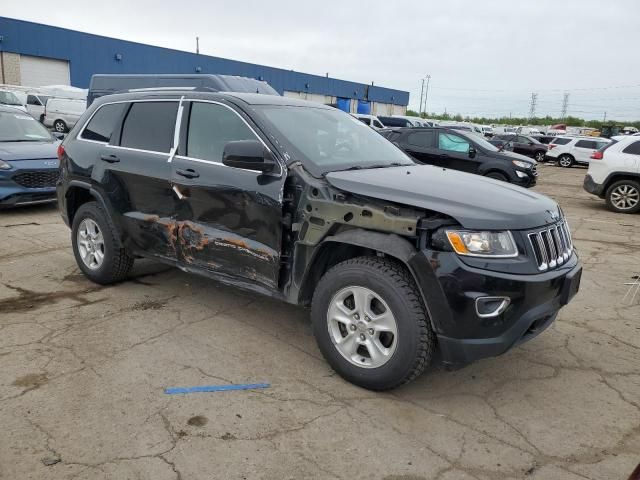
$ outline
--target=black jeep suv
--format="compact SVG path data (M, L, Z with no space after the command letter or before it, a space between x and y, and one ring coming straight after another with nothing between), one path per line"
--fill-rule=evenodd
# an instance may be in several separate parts
M102 97L93 103L59 148L61 174L57 190L61 215L72 230L71 241L79 268L93 281L103 284L124 280L136 257L149 257L226 283L275 297L294 304L310 305L313 329L322 353L340 376L369 389L390 389L413 379L436 358L450 366L462 365L484 357L498 355L542 332L578 290L581 268L565 218L557 204L547 197L499 181L416 164L397 147L347 113L318 104L268 95L196 92L183 90L128 93Z
M526 187L533 187L536 183L537 171L536 164L526 157L507 151L491 143L479 135L449 127L427 127L423 128L396 128L379 131L379 133L399 147L419 163L433 165L480 175Z

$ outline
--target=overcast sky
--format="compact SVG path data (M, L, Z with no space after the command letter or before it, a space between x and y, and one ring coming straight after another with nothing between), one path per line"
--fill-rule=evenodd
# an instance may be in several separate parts
M312 2L280 0L260 1L132 1L112 0L98 7L94 2L67 0L55 8L50 1L4 2L0 15L182 50L195 51L195 35L200 37L200 53L318 74L401 89L411 92L410 108L418 109L421 78L431 74L427 111L449 113L527 116L532 91L538 93L536 115L560 115L564 90L570 92L568 113L587 118L606 118L640 119L640 63L637 56L640 39L640 0L594 1L525 0L481 1L371 0L367 1L327 0Z

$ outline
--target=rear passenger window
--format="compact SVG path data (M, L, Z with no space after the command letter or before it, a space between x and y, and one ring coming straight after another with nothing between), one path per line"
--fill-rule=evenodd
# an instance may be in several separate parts
M623 153L629 154L640 155L640 141L637 141L627 146L623 151Z
M217 162L222 162L224 147L229 141L250 140L257 140L256 136L242 119L235 112L224 106L216 104L194 102L191 108L189 123L187 145L187 156L194 158L209 160Z
M120 145L125 147L165 153L169 152L172 144L178 106L178 102L139 102L133 103L123 123Z
M575 146L579 148L594 149L598 149L597 144L595 141L587 140L578 140Z
M407 142L412 145L420 147L433 147L433 141L434 135L433 131L422 131L420 132L411 133L408 137Z
M124 103L113 104L105 105L99 108L81 134L81 138L84 139L108 143L119 120L126 105L128 105Z

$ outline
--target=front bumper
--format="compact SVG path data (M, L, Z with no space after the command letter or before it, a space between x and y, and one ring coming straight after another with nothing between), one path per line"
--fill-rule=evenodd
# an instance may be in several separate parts
M537 176L535 170L515 168L515 177L512 183L521 186L529 188L535 186L537 182Z
M44 160L33 160L11 161L12 168L8 170L0 170L0 208L54 202L56 197L55 179L58 173L58 159L46 159Z
M604 185L596 183L591 176L592 175L587 174L584 179L583 185L583 189L589 193L596 195L602 198L604 195Z
M578 291L582 267L575 253L561 268L537 274L510 274L475 268L467 265L454 254L447 252L436 252L426 249L411 258L410 264L423 294L437 338L442 362L449 366L462 366L482 358L500 355L517 345L535 337L553 323L561 307L568 303ZM508 297L511 303L501 314L490 318L481 318L476 310L476 299L480 297Z

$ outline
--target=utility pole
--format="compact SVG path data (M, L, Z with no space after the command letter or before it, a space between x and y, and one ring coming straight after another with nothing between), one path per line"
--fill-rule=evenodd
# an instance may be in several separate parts
M427 83L425 93L424 108L423 110L426 114L427 112L427 104L428 96L429 86L431 75L427 74L429 75L426 75Z
M196 36L196 54L199 54L199 38L200 37Z
M538 94L533 92L531 94L530 108L529 115L529 120L530 120L535 117L536 107Z
M603 118L603 123L606 123L606 119L607 113L605 110Z
M421 85L421 94L419 108L418 112L421 117L422 111L423 100L424 90L424 78L422 78Z
M565 119L567 112L569 100L569 92L565 92L563 96L563 101L561 113L561 119Z

